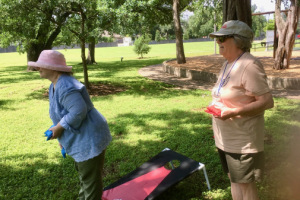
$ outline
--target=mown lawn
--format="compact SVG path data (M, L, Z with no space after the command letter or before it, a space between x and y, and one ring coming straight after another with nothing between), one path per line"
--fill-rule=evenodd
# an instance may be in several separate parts
M97 64L89 66L89 79L91 83L111 85L126 88L123 92L109 95L92 97L95 106L108 120L113 139L106 153L104 185L108 185L134 169L167 147L206 165L207 170L212 189L208 191L202 171L194 174L167 191L159 199L171 200L230 199L230 185L226 176L222 171L214 144L211 126L211 117L202 110L211 102L210 91L196 90L177 90L170 85L146 79L138 74L138 70L143 67L156 64L175 57L175 44L153 45L149 54L143 60L133 53L132 47L120 47L100 48L96 49L96 58ZM50 82L39 78L38 72L26 72L26 56L15 53L0 54L0 156L0 199L10 200L25 199L46 199L61 200L76 199L79 188L77 175L73 166L73 160L69 157L63 159L56 141L47 141L43 134L51 124L48 113L48 100L46 94ZM291 132L296 127L300 127L299 120L300 101L281 98L275 98L275 108L266 112L266 131L268 138L266 142L266 153L268 164L267 177L264 182L259 185L259 192L262 200L279 199L287 199L288 189L277 189L281 177L275 175L280 172L283 166L282 161L288 153L285 149L295 133ZM185 43L185 52L187 57L213 54L213 42ZM76 78L83 82L83 77L79 49L72 50L60 50L65 54L68 64L73 66ZM123 63L119 60L124 56Z

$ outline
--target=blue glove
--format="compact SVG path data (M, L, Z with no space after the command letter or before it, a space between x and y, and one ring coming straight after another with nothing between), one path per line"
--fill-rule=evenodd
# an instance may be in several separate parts
M51 128L55 126L53 124L48 130L44 132L45 136L46 138L47 136L47 141L50 140L53 134L53 132L49 130Z
M49 130L52 126L53 127L55 126L53 125L46 131L45 131L44 135L45 133L45 137L47 137L47 141L50 140L53 134L53 132ZM64 159L65 157L66 159L66 152L64 148L61 149L61 153Z
M66 152L64 148L61 149L61 153L64 159L65 157L66 159Z

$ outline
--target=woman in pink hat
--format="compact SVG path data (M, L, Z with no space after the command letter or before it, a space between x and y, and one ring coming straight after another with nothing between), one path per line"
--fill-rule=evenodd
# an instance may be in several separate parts
M28 65L33 67L39 71L41 78L46 78L52 82L49 89L49 100L50 106L49 110L50 116L54 126L48 130L53 131L52 139L57 139L68 155L72 157L75 161L75 167L78 172L80 181L81 188L79 194L79 200L100 200L102 196L102 174L105 154L105 150L111 141L111 136L106 119L97 111L91 101L88 93L86 87L72 76L72 67L67 65L63 54L57 51L51 50L43 50L40 55L37 62L28 62Z
M258 196L255 181L259 181L262 177L264 166L264 111L273 107L273 99L267 81L267 77L260 61L249 53L253 36L252 29L245 23L237 20L233 20L224 23L220 30L210 34L210 37L216 38L219 48L219 52L226 60L221 69L217 82L212 91L213 100L212 105L215 109L219 109L219 114L214 114L212 122L216 147L217 147L223 168L228 175L231 182L231 191L233 200L258 200Z

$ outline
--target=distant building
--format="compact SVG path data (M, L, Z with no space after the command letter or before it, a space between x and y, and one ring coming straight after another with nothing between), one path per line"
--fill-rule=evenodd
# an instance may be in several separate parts
M133 42L131 37L124 37L123 39L123 43L122 44L118 44L118 46L129 46L133 45Z
M133 45L133 42L131 37L124 37L118 34L115 34L115 33L111 35L108 31L104 31L104 34L101 35L104 37L113 37L114 41L118 43L118 47L121 46L129 46Z
M121 43L123 43L123 36L122 36L118 34L114 34L116 33L111 34L107 31L103 31L105 32L102 34L102 37L112 37L114 40L114 42Z

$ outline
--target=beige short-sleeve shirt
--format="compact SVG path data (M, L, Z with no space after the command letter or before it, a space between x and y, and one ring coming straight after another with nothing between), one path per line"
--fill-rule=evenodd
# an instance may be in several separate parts
M219 75L218 80L213 89L212 94L214 101L221 102L224 106L232 108L241 107L255 101L255 96L259 96L269 92L271 92L267 83L267 78L263 66L260 61L249 53L245 52L235 63L229 63L225 62ZM216 146L223 151L233 153L256 153L264 150L264 112L263 112L255 116L247 117L236 117L225 120L221 120L213 117L213 128ZM225 79L224 83L221 87L220 83L222 78Z

